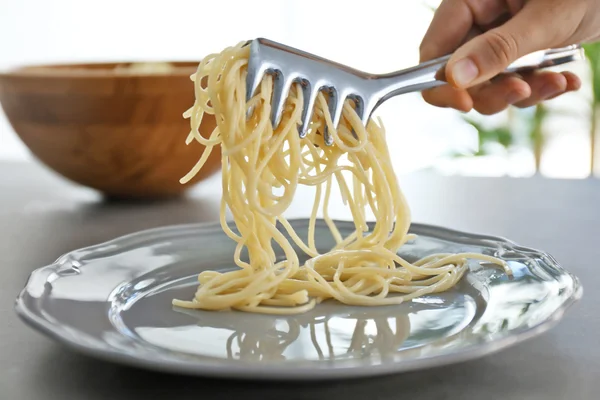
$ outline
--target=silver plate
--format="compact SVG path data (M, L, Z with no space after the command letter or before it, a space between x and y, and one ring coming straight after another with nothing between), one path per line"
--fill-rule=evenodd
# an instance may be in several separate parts
M496 267L471 260L470 270L455 288L443 294L429 295L398 306L374 307L351 307L328 300L302 316L274 316L233 312L184 311L171 306L172 298L191 299L196 288L198 272L208 269L231 270L234 244L222 231L218 223L169 227L140 232L66 254L51 265L35 270L15 303L18 314L29 325L73 349L107 360L158 370L207 376L268 379L324 379L385 374L443 365L484 356L545 332L557 322L569 306L581 297L582 289L577 278L567 272L548 254L519 246L505 239L459 232L432 226L413 224L410 231L419 237L401 248L400 255L410 260L440 252L477 252L503 258L515 273L511 279ZM325 251L333 242L323 221L317 221L317 241ZM295 220L291 223L301 236L307 234L307 220ZM336 222L343 235L352 231L352 223Z

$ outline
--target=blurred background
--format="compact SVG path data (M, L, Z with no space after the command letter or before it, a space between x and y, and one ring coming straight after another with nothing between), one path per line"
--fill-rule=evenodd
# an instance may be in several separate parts
M370 0L367 8L364 1L318 0L287 1L265 0L228 0L210 1L188 0L156 1L148 0L106 0L99 2L76 0L0 0L0 68L5 69L29 64L70 62L194 60L242 40L264 36L370 72L388 72L417 64L419 44L439 1L409 1ZM536 174L556 178L587 178L599 172L593 147L595 132L596 105L600 100L600 85L594 90L596 68L594 63L598 57L590 57L590 61L567 67L583 76L584 86L579 93L568 94L541 106L523 110L514 109L496 116L483 118L475 113L464 114L427 105L418 94L403 95L389 101L376 112L384 121L397 173L405 173L428 168L447 174L528 177ZM29 160L33 157L16 135L4 115L0 113L0 160ZM593 46L586 50L594 56ZM188 132L180 132L182 141Z

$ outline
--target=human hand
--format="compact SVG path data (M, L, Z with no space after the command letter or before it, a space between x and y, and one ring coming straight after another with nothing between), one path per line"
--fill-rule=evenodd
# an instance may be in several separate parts
M528 107L570 91L578 90L581 85L580 79L571 72L536 71L524 74L512 74L495 77L517 59L532 52L553 47L561 47L576 43L592 42L600 38L600 0L443 0L436 12L432 22L421 43L420 54L422 62L453 53L446 67L445 74L450 84L424 91L423 96L428 103L441 107L450 107L467 112L473 108L483 114L493 114L503 110L512 104L518 107Z

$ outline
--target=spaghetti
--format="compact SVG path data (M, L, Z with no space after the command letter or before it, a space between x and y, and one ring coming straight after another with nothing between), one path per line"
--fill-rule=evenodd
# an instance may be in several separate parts
M250 49L242 43L204 58L193 77L196 102L183 116L190 119L191 131L186 142L198 141L206 147L197 164L181 181L186 183L200 170L214 147L222 146L222 195L220 218L223 231L237 243L234 260L239 269L227 272L204 271L199 276L199 287L192 301L173 300L175 306L211 310L235 309L244 311L279 314L303 313L325 299L334 299L344 304L370 306L397 304L422 295L448 290L458 282L468 268L467 259L471 258L499 264L510 274L507 264L498 259L480 254L436 254L411 263L400 257L396 251L409 240L410 213L408 205L399 187L393 170L382 123L371 120L365 128L356 114L352 100L345 102L340 126L333 126L325 93L319 93L308 133L305 138L299 138L298 129L302 112L303 92L299 83L292 87L279 126L274 130L269 119L273 80L267 74L254 96L246 103L246 69ZM299 237L284 216L300 184L315 187L315 196L306 241ZM354 221L355 232L343 238L328 214L329 202L334 185L338 187ZM332 249L320 255L315 242L315 223L320 209L336 243ZM205 114L215 115L217 126L207 139L201 136L198 129ZM296 246L311 258L302 265L294 246L276 226L279 222ZM332 135L334 146L324 146L323 131L327 128ZM232 230L226 220L226 210L231 212L238 233ZM369 210L375 218L373 228L369 229L366 218ZM285 259L277 261L275 245L283 251ZM244 248L249 253L247 262L241 256Z

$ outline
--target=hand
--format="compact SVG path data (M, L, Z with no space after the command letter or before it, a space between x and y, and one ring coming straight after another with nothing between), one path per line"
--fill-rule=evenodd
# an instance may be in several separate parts
M436 12L432 22L421 44L420 51L421 61L426 61L454 52L447 64L445 72L449 84L423 92L424 99L430 104L442 107L450 107L467 112L473 108L483 114L494 114L512 105L519 107L528 107L543 101L580 88L582 82L575 74L568 72L557 73L548 71L537 71L520 75L514 74L493 78L517 59L532 52L549 48L594 41L600 38L600 0L443 0Z

